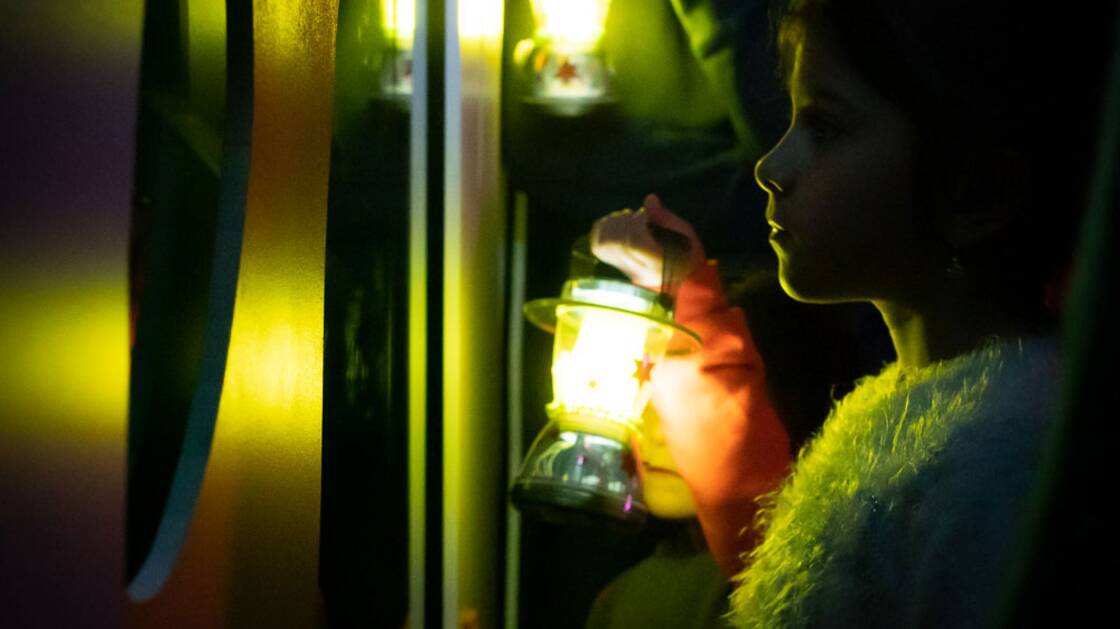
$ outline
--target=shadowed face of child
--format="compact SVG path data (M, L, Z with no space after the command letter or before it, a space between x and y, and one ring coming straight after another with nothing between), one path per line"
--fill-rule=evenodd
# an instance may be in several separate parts
M652 405L647 405L642 418L642 430L640 436L640 451L642 463L643 495L647 506L652 514L660 518L669 519L678 519L692 517L696 514L696 506L687 485L679 473L670 455L661 427L660 419Z
M828 37L813 31L797 45L789 87L792 105L792 121L780 142L755 165L756 182L770 195L766 217L771 227L770 242L778 257L781 286L795 299L812 302L866 301L901 299L919 289L928 272L923 261L937 259L935 233L915 207L912 135L905 115L861 80L836 52Z

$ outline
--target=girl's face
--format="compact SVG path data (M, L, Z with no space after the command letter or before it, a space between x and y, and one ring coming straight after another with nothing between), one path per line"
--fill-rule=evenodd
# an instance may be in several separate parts
M672 459L660 425L660 419L652 404L648 404L642 416L643 427L640 436L640 448L642 467L643 496L650 511L655 516L666 519L680 519L695 516L696 508L690 490L678 471Z
M903 113L864 84L838 56L824 37L806 37L797 50L790 85L793 115L790 126L778 144L756 164L756 181L770 194L766 217L772 229L770 242L779 260L779 277L785 291L797 300L817 302L902 299L917 289L923 274L923 261L932 259L933 231L921 221L915 205L911 134Z

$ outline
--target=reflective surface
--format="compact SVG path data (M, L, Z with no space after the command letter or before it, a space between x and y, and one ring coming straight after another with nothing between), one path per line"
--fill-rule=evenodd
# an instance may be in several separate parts
M706 217L722 207L731 181L740 167L731 154L736 141L726 118L727 106L707 83L689 48L670 3L653 3L642 0L612 0L605 24L603 46L615 73L610 79L615 101L575 116L556 115L525 100L533 94L532 69L516 63L514 50L519 41L533 36L535 25L528 0L507 1L503 134L509 187L525 198L524 257L524 293L527 300L557 296L566 277L571 244L587 233L594 220L620 208L636 208L647 193L657 192L668 206L704 227ZM507 626L544 628L582 626L593 601L610 580L653 548L649 533L627 536L599 527L562 526L522 517L517 549L516 621ZM512 386L520 390L520 458L549 420L543 409L553 398L551 371L554 337L525 325L520 349L522 369L510 376ZM739 207L736 216L748 223L751 208ZM580 579L564 578L579 573Z
M239 16L251 15L251 23L238 22L237 44L251 47L252 82L237 85L252 88L252 132L246 143L232 147L249 159L239 271L222 395L204 476L178 561L160 590L150 600L129 606L130 624L143 627L254 626L316 626L322 614L318 578L322 411L324 253L334 64L335 7L332 3L262 2L234 5Z
M322 519L319 540L319 584L324 596L327 626L402 627L408 610L408 550L413 531L409 529L408 410L408 262L410 115L411 76L400 73L411 59L413 13L411 0L343 0L339 6L327 223L324 310Z
M130 278L133 339L130 380L127 579L132 597L152 597L168 576L180 550L203 476L224 376L240 250L247 163L225 163L226 75L226 16L223 2L193 0L150 6L145 17L145 51L138 116L138 138L130 258ZM228 169L223 195L223 166ZM194 457L181 456L186 447ZM245 127L233 131L248 136Z
M612 526L624 531L636 529L644 523L648 510L642 499L637 458L630 444L588 433L562 429L558 421L549 424L533 444L523 462L521 472L512 487L512 499L525 514L561 525L580 525L593 527Z

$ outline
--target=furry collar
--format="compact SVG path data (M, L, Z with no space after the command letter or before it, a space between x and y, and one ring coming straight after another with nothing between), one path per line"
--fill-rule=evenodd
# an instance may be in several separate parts
M997 610L1009 563L1014 559L1017 524L1027 505L1050 418L1055 414L1060 371L1056 341L1048 338L989 345L968 355L912 371L891 364L880 375L867 378L832 411L821 432L802 452L787 483L768 499L759 519L767 534L753 553L732 597L732 619L739 626L908 626L989 618Z

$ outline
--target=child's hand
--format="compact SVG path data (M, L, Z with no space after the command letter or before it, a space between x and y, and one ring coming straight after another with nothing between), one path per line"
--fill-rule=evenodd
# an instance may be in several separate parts
M693 314L679 321L700 335L704 345L695 354L667 357L658 363L652 374L652 399L671 458L690 491L711 552L724 573L731 577L743 568L742 558L759 540L758 531L751 527L758 507L757 498L776 489L789 472L789 438L766 394L765 369L746 324L742 309L728 306L719 292L717 268L708 264L689 278L677 298Z
M593 225L590 239L593 254L602 261L621 270L636 284L656 290L662 286L664 256L661 246L650 232L650 226L655 225L683 235L689 241L689 250L686 260L679 262L682 267L674 272L674 280L681 280L705 262L705 254L701 243L692 226L686 221L662 206L657 196L651 194L644 199L644 207L635 212L628 209L612 213L600 219Z

